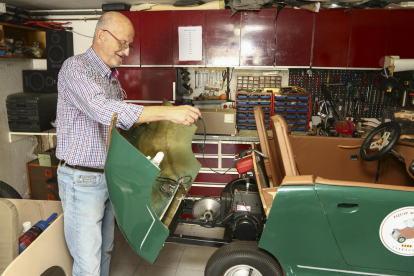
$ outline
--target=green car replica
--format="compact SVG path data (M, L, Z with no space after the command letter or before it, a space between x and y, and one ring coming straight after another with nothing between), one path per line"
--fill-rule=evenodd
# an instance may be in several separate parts
M186 195L201 166L192 154L191 143L196 126L186 127L163 121L142 125L132 130L119 132L115 130L116 116L111 129L105 173L109 192L119 227L134 251L147 261L154 263L164 242L183 242L220 247L211 257L206 266L205 275L248 276L267 275L414 275L414 207L414 144L399 141L400 131L398 124L392 122L380 125L365 139L328 137L288 136L286 121L280 116L271 117L273 139L268 138L265 126L263 110L259 106L254 110L260 143L252 146L251 155L245 156L240 163L250 163L254 178L243 177L228 184L224 189L220 198L203 198L192 205L198 215L193 219L181 219L184 207L188 205ZM211 227L225 227L228 234L223 240L205 240L195 237L174 236L175 227L181 222ZM158 168L146 156L152 157L161 150L166 155ZM382 136L377 142L370 141L382 131Z

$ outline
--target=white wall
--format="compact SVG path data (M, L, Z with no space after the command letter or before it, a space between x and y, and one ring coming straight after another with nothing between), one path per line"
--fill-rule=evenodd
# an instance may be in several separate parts
M7 117L6 100L8 95L16 93L23 92L22 74L22 70L29 70L33 68L32 61L27 59L20 59L2 58L0 61L0 143L0 180L6 182L17 190L22 196L28 192L28 182L26 168L26 163L34 159L32 154L33 150L33 146L37 144L37 140L33 137L31 137L10 143L8 134L9 130Z

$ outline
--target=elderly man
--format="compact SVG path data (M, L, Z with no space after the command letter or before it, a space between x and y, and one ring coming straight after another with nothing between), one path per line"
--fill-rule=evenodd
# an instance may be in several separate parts
M60 71L58 80L57 137L56 157L61 160L58 169L59 192L64 212L65 235L68 247L74 259L73 275L108 275L114 234L114 213L110 202L103 168L105 163L106 153L105 146L112 117L115 111L118 115L117 127L127 130L136 124L164 120L189 126L201 116L200 111L194 107L186 106L171 107L157 106L145 107L122 102L123 91L119 82L116 67L122 64L123 58L129 54L135 33L132 25L128 18L117 12L107 12L98 20L92 47L85 53L72 57L65 61Z

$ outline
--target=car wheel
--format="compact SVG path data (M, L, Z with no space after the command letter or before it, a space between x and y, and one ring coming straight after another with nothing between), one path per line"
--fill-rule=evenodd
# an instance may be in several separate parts
M262 276L274 275L275 276L282 276L283 274L282 270L277 260L267 252L259 248L258 247L258 242L238 241L225 245L216 251L210 258L206 266L205 272L205 276L235 276L239 275Z
M0 181L0 198L7 198L22 199L22 198L18 192L12 187L6 183L2 181Z
M399 237L398 240L399 243L404 243L406 240L406 238L404 237Z

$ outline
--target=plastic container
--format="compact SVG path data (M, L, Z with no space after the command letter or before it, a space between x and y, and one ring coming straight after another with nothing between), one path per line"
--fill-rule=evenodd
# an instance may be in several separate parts
M23 231L22 235L23 234L29 230L32 226L31 222L29 221L25 222L23 224Z
M38 237L42 232L46 230L46 229L52 221L56 218L57 214L58 213L54 213L45 221L41 220L38 222L26 232L19 238L19 254L20 254Z
M164 157L164 153L162 152L158 152L155 156L151 161L153 164L159 168L159 166L162 161Z

